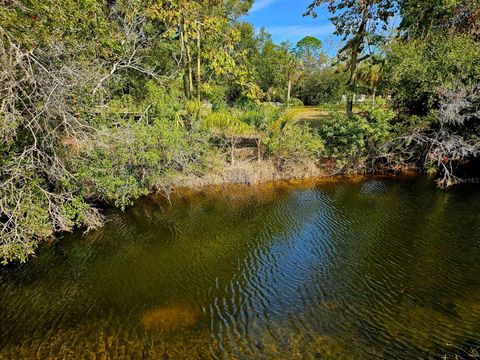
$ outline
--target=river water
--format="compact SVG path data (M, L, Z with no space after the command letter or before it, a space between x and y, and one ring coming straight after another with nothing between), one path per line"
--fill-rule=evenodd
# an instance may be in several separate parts
M7 267L0 271L0 359L93 359L119 358L142 359L388 359L473 358L480 353L480 186L463 186L444 191L436 189L431 179L413 178L370 178L353 181L281 183L251 187L233 186L207 189L199 193L184 192L172 195L170 204L161 197L146 198L124 212L109 210L108 221L102 229L87 234L75 232L54 243L42 246L35 258L27 264Z

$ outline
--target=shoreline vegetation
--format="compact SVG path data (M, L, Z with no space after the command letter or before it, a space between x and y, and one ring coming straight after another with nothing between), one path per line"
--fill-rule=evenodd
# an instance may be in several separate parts
M103 216L99 208L107 203L124 210L138 198L152 192L168 193L172 187L222 183L254 183L265 180L331 175L387 173L410 169L436 176L440 189L479 178L480 140L480 56L478 52L480 37L480 8L476 0L428 2L415 0L313 1L304 15L316 17L318 9L327 4L333 26L343 46L334 58L318 39L310 35L295 43L274 44L270 34L242 20L252 6L252 0L125 0L105 1L97 0L61 1L3 1L0 10L0 263L26 262L40 243L60 233L80 229L90 230L102 226ZM387 32L393 16L399 16L402 21Z

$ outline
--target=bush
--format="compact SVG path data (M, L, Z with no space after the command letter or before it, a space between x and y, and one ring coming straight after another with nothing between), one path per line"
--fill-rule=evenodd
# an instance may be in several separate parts
M83 150L71 162L72 169L76 169L76 175L80 183L84 184L84 193L86 197L114 203L119 207L124 208L132 203L134 199L153 190L166 190L165 185L169 176L178 172L200 174L212 165L210 154L215 154L215 150L210 146L208 141L209 135L199 131L188 131L173 123L157 119L151 124L128 122L118 128L101 130L97 137L84 146Z
M56 231L71 231L77 226L84 226L90 228L94 228L100 225L101 217L96 210L89 205L79 194L78 188L68 178L55 184L56 190L33 168L12 156L5 154L0 163L0 207L1 211L0 222L2 226L2 232L0 238L0 262L4 264L16 260L24 263L28 256L32 254L40 241L53 236ZM14 174L8 172L9 167L15 169Z
M298 85L297 95L305 105L318 105L328 103L333 103L340 102L343 94L347 91L346 84L348 80L346 72L340 70L333 67L328 67L324 69L317 69L306 73L301 79Z
M201 128L208 131L223 135L233 135L250 134L256 131L255 130L254 126L242 121L241 119L242 113L239 109L229 109L228 110L216 111L210 113L204 117L201 124Z
M227 108L227 95L226 97L227 88L226 86L218 85L211 85L206 82L203 86L203 93L205 96L206 100L210 101L212 105L213 110L222 110Z
M437 107L439 99L437 91L438 87L451 88L458 82L465 84L480 82L480 56L478 56L478 44L471 37L460 35L449 35L435 34L426 39L417 39L406 42L398 41L393 44L389 52L383 78L384 78L386 87L391 94L395 105L409 114L425 115L431 110Z
M248 110L240 114L240 120L245 123L256 128L258 130L262 131L267 129L276 121L283 115L284 109L267 103L259 104L255 109Z
M301 100L297 98L292 98L288 101L288 105L291 106L302 106L304 105L302 101L303 100Z
M366 109L365 115L357 115L349 117L342 113L337 112L331 114L323 120L322 125L319 129L319 133L325 144L327 155L336 161L336 166L340 169L346 170L349 166L358 169L365 168L367 160L377 153L380 146L386 142L392 134L393 129L391 123L395 116L395 112L379 107Z
M234 107L245 111L252 110L256 109L258 106L258 104L253 100L245 96L243 96L239 98L234 102Z
M391 154L392 160L400 164L415 164L431 173L437 173L438 177L437 183L441 187L447 187L459 183L477 179L468 179L470 171L476 177L475 164L470 163L473 159L478 159L480 155L480 114L478 110L480 106L480 86L466 86L458 84L452 89L437 89L439 97L439 109L431 112L425 117L411 116L409 120L410 128L403 129L399 136L392 140L387 147ZM465 172L461 168L466 165L471 168Z
M320 137L314 134L308 126L291 122L287 122L282 128L277 131L272 132L267 142L266 143L269 155L273 157L277 161L285 162L292 161L303 161L307 159L316 160L324 153L324 145Z

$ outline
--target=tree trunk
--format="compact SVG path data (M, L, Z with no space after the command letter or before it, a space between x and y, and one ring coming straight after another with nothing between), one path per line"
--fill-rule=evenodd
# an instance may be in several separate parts
M354 96L356 89L356 82L355 80L357 64L358 54L358 44L353 44L351 55L350 68L350 75L348 83L348 91L346 109L346 113L349 118L353 115L353 110Z
M290 74L288 78L287 95L287 105L289 108L290 104L291 95L291 91L292 83Z
M200 24L198 24L197 33L197 99L200 103L201 99L201 43Z
M179 27L180 46L181 56L181 60L183 71L183 84L185 97L188 99L190 98L187 67L187 59L185 41L185 28L184 21L182 20Z
M362 22L360 24L356 34L350 42L349 47L351 48L350 65L350 75L348 83L348 89L349 93L347 97L346 112L347 116L350 117L353 115L353 111L354 95L356 91L356 73L359 60L358 56L360 54L365 35L365 31L368 20L369 11L368 5L365 5L363 12Z
M190 94L189 98L191 99L193 96L194 88L193 83L193 79L192 60L190 47L187 43L186 49L187 57L187 66L188 80L189 94Z
M188 43L189 40L186 32L185 25L184 21L182 21L183 41L184 45L183 45L185 52L185 65L184 69L185 73L184 78L184 85L188 89L186 93L187 98L191 100L193 93L193 78L192 63L190 47ZM186 86L185 84L186 81Z

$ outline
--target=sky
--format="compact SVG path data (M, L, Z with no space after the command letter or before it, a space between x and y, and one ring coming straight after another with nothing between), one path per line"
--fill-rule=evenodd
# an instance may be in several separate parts
M317 9L318 17L314 19L310 17L303 16L311 0L254 0L253 5L248 15L244 19L254 25L257 29L264 27L272 36L273 42L278 43L287 40L294 44L304 37L309 35L317 38L321 40L327 53L334 55L338 47L338 39L333 35L334 29L329 20L330 15L327 9L323 7Z

